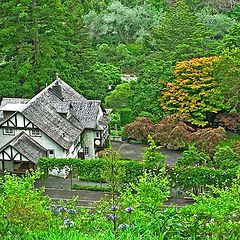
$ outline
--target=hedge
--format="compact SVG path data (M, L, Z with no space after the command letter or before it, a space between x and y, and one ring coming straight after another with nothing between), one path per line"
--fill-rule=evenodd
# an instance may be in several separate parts
M73 169L73 173L77 175L81 179L79 180L98 182L104 182L101 176L101 172L107 161L101 158L97 159L86 160L80 159L65 159L45 158L41 158L38 162L38 166L40 170L48 174L48 170L51 170L55 168L61 169L68 166ZM121 160L119 162L126 175L124 179L126 183L127 182L134 181L142 172L145 166L144 162L139 161L135 160Z
M199 189L203 189L208 190L208 186L222 187L229 186L237 174L240 169L238 167L231 169L225 170L206 167L201 166L195 167L190 166L188 167L173 167L167 166L167 173L173 187L178 187L188 191L192 190L198 193ZM59 159L41 158L38 162L39 169L46 173L50 170L56 167L60 169L66 166L72 167L74 174L78 176L80 180L98 182L104 182L101 176L101 172L103 168L107 161L101 158L89 160L77 159ZM124 178L125 183L136 181L137 177L141 175L144 169L147 169L147 165L143 161L131 160L120 160L119 163L124 171L126 175Z

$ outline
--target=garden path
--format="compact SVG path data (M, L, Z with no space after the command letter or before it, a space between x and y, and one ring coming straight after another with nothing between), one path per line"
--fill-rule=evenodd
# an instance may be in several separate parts
M125 142L112 141L112 147L116 150L120 152L120 158L129 160L131 159L138 160L142 160L143 158L144 147L145 148L149 146L145 144L132 144ZM179 151L164 149L163 148L159 150L158 151L166 155L167 157L165 163L171 165L175 165L177 159L181 156L181 152Z

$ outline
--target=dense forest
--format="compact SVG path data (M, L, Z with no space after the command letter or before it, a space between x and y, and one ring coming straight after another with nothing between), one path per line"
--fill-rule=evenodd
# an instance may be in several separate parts
M30 98L54 80L56 73L88 99L101 99L106 107L113 109L113 125L121 125L119 118L121 111L131 116L131 121L138 117L148 117L154 122L158 122L163 116L174 113L179 113L188 115L192 123L202 127L210 122L217 113L235 113L239 111L240 42L240 0L185 0L181 1L167 0L125 0L119 1L103 0L99 1L95 0L82 1L70 0L55 1L37 0L2 0L0 4L0 97L21 97ZM122 74L137 76L137 81L124 81L120 78Z

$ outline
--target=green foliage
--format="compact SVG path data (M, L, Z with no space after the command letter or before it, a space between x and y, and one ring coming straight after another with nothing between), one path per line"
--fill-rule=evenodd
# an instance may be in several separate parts
M175 187L179 187L183 189L194 193L197 194L204 192L210 191L212 189L208 187L210 186L219 187L219 188L223 188L227 186L230 186L233 180L233 179L237 178L237 172L239 171L239 167L227 170L217 169L206 167L205 166L193 167L189 166L189 167L184 166L186 167L180 167L169 171L172 177L172 180Z
M228 146L220 148L219 148L214 155L213 159L214 163L214 167L215 166L219 168L227 170L233 168L240 166L240 154L235 152L234 151L233 149Z
M73 185L72 189L76 190L80 190L95 191L100 191L107 192L111 191L111 188L110 187L106 187L95 185L96 186L91 185L87 185L73 184Z
M146 171L139 177L137 183L129 185L131 186L123 192L120 196L121 202L124 206L134 206L135 211L141 211L145 212L149 214L153 214L154 212L159 211L163 203L166 199L169 193L169 186L167 177L165 175L165 169L166 168L162 167L157 175L151 175L153 174Z
M233 50L229 51L227 49L224 53L223 51L222 55L214 68L214 72L213 72L216 79L218 80L220 89L224 97L224 100L228 110L233 113L239 111L240 107L239 101L240 83L240 48L235 48L235 40L233 40L239 36L240 36L240 34L236 35L234 35L229 38L233 38L230 42L228 47L230 50L232 45ZM236 40L237 44L239 40Z
M131 89L131 87L129 83L121 83L123 84L119 84L110 94L111 95L106 96L105 101L106 106L109 108L115 109L113 110L115 111L119 111L120 109L127 108L131 108L133 107L132 104L133 93Z
M172 63L159 60L159 57L150 55L144 62L141 66L138 77L137 83L132 83L132 89L134 94L132 99L133 103L132 102L133 108L133 113L135 117L140 116L140 112L146 112L153 115L152 120L157 121L164 115L163 110L160 105L158 100L160 92L163 88L165 83L171 80L172 76Z
M206 26L199 22L194 12L189 9L188 5L183 2L185 1L178 1L171 5L168 12L164 16L162 19L161 24L156 30L155 33L153 43L158 51L161 52L162 59L167 60L171 60L175 62L193 58L201 56L210 56L214 55L216 47L217 42L212 38L213 34L207 30Z
M66 166L72 167L74 174L78 175L81 180L87 181L100 182L104 182L104 179L101 173L107 164L106 160L101 158L99 159L84 160L80 159L63 159L45 158L41 158L38 162L38 167L48 175L48 170L51 170L55 168L62 169ZM135 181L137 177L141 174L145 166L142 162L136 160L128 161L121 160L117 162L125 174L124 182L130 182Z
M105 42L116 43L131 43L135 41L141 42L145 35L147 35L149 31L153 26L157 24L155 13L146 5L138 6L131 8L124 5L118 1L114 1L109 4L106 10L98 14L96 12L92 11L84 17L86 25L95 41L101 43Z
M178 158L176 166L179 167L197 166L202 165L206 165L210 162L210 158L207 154L203 152L199 152L195 146L190 146L188 149L183 152L181 157L179 158Z
M96 99L103 100L106 96L109 89L110 88L114 89L121 81L120 74L120 70L116 67L112 65L108 64L96 63L91 67L88 78L83 81L85 82L82 82L81 91L84 95L86 97L90 99Z
M120 120L120 124L121 126L125 126L125 125L130 123L132 119L132 110L129 108L123 108L119 110Z
M185 229L184 231L187 236L191 235L198 239L207 239L210 235L212 239L238 239L240 227L239 222L240 217L239 206L240 189L239 178L233 182L232 186L226 188L221 190L217 189L213 189L214 193L214 196L209 195L205 195L201 196L195 198L196 204L186 207L181 210L182 216L186 216L181 220L185 221Z
M79 5L73 8L65 2L64 4L59 1L55 1L47 4L46 1L14 1L10 2L3 0L0 5L0 17L1 21L0 42L0 60L1 64L0 69L1 86L10 86L6 92L6 87L0 92L0 96L25 97L31 97L42 89L47 84L49 84L57 73L75 88L77 89L79 82L82 78L82 74L78 74L77 66L79 68L77 57L81 58L82 64L89 64L90 51L88 58L82 54L79 54L83 47L85 39L82 35L82 24L81 17L82 9Z
M160 154L157 150L161 149L160 148L158 145L157 147L152 137L149 134L148 138L148 142L149 146L148 147L144 149L144 153L143 155L145 162L146 160L145 164L149 167L152 168L156 167L157 169L158 167L163 165L164 161L166 158L166 156L161 153Z
M0 210L1 208L0 217L0 237L7 236L10 232L15 233L22 234L26 231L38 231L42 230L47 229L51 221L51 212L49 208L50 204L48 197L42 195L43 191L41 190L38 191L34 189L34 183L37 178L39 178L39 173L30 173L25 177L21 178L7 174L0 178Z

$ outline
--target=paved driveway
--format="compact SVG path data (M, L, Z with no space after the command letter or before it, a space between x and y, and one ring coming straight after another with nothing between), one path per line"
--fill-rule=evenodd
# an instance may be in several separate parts
M127 159L142 160L143 158L143 156L144 148L148 147L148 145L142 144L132 144L125 142L120 142L112 141L112 145L114 149L119 151L120 153L120 158L123 159ZM167 156L166 161L167 164L171 165L175 165L176 161L181 155L182 154L178 151L171 150L165 149L160 149L159 151Z

